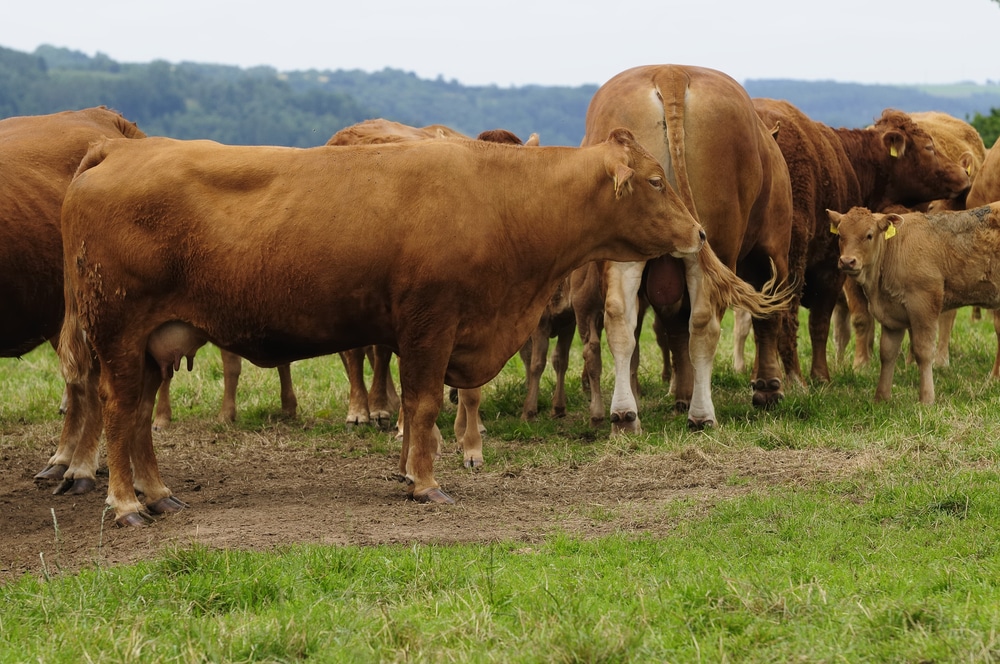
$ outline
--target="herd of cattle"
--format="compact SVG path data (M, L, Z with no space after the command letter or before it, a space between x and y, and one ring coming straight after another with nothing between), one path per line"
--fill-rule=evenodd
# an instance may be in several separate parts
M58 448L37 480L57 482L56 494L93 491L101 434L106 438L110 504L119 525L140 525L152 515L185 508L160 478L151 432L169 423L169 381L209 341L223 350L225 390L222 418L233 420L241 358L280 370L282 410L293 416L297 407L288 366L295 360L340 352L351 384L348 422L387 426L398 409L402 444L398 470L414 500L451 503L432 475L441 440L436 424L446 385L458 388L456 432L470 468L482 463L479 391L520 350L530 386L522 417L534 418L550 339L556 338L554 415L565 414L565 373L573 334L581 337L592 424L603 423L606 412L600 387L602 332L614 359L611 432L640 431L636 385L638 331L649 308L676 407L695 429L716 424L710 383L724 311L737 310L737 368L743 371L742 343L752 327L756 351L752 370L753 404L770 408L782 399L784 381L805 384L797 353L798 307L808 308L812 380L830 381L827 348L831 325L840 355L853 326L859 364L871 358L874 318L882 324L877 400L890 398L893 367L907 329L920 373L920 401L933 402L932 364L947 360L948 312L966 304L1000 309L1000 202L1000 157L1000 148L987 149L970 125L940 113L908 114L889 109L865 129L835 129L813 121L786 101L750 98L738 83L720 71L662 64L632 68L599 88L587 112L585 137L580 148L544 147L499 129L473 139L442 126L414 128L374 119L337 132L324 147L242 147L146 136L133 124L105 107L0 121L0 356L17 357L48 341L57 349L66 383L64 424ZM398 356L399 395L387 370L393 352ZM363 381L366 356L375 369L370 393ZM992 375L1000 378L1000 351Z

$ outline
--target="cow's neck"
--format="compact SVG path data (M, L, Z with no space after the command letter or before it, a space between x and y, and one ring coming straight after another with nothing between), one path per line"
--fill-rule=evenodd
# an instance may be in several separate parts
M841 142L857 179L861 198L856 204L874 211L880 210L888 203L886 194L889 186L889 165L888 160L892 158L886 153L880 135L874 131L866 129L841 129L833 130Z

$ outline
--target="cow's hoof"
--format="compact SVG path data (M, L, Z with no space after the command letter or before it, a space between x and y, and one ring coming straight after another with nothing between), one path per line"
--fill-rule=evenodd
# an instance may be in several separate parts
M62 464L50 464L34 476L34 480L61 480L69 466Z
M387 413L379 413L374 416L374 423L380 431L387 431L392 427L391 415Z
M418 494L415 491L412 495L413 500L423 503L445 504L448 505L455 504L455 500L442 490L440 488L434 487Z
M677 414L687 413L690 408L690 402L685 400L676 400L673 407L674 413Z
M53 492L53 495L82 495L94 490L96 486L96 481L92 478L83 477L74 479L64 478Z
M145 507L153 514L157 514L176 513L188 507L187 504L173 496L169 496L148 504Z
M484 465L484 461L482 456L474 457L466 457L464 460L464 467L470 469L479 469Z
M117 527L142 527L152 522L153 521L152 517L148 514L140 512L133 512L116 518L115 523Z
M770 408L778 404L784 397L781 387L781 379L773 378L768 380L760 379L754 381L752 385L754 391L752 401L753 405L758 408Z
M630 423L635 421L638 417L636 412L631 410L623 413L621 412L612 412L611 417L611 421L613 425L627 426Z
M706 429L711 429L715 427L715 423L712 419L700 420L689 418L688 421L688 428L692 431L702 431Z

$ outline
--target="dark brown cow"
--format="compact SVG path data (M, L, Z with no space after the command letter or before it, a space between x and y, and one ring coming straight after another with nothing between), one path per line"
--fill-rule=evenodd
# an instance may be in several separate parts
M666 254L686 255L701 250L706 235L672 190L660 165L625 129L617 129L604 142L584 149L544 147L529 150L479 141L421 141L388 145L309 148L235 147L209 142L149 138L143 141L106 141L91 148L67 193L62 214L67 302L59 349L65 376L79 389L100 394L107 437L110 504L119 524L142 524L144 515L183 508L163 483L156 463L149 424L159 383L208 341L266 367L371 344L390 345L399 355L405 425L399 467L414 500L453 503L433 477L434 425L442 404L444 383L474 389L494 377L530 335L557 284L577 266L596 260L644 260ZM456 244L466 248L461 261L443 247Z
M881 323L880 352L881 371L875 397L877 402L891 398L893 372L905 332L910 331L913 353L920 373L919 400L926 405L934 402L933 363L938 319L942 311L969 305L995 308L1000 306L1000 202L966 211L933 213L877 214L863 208L853 208L846 214L829 211L832 228L839 236L840 269L854 278L867 296L871 313Z
M843 211L859 205L878 210L891 205L914 205L961 194L969 187L969 178L959 163L936 151L933 138L904 113L887 108L872 127L864 129L835 129L814 121L787 101L754 98L754 107L767 126L780 125L776 139L791 174L794 220L793 260L805 260L805 278L801 304L809 309L809 332L812 348L810 375L815 380L830 381L827 347L832 314L844 284L844 275L837 269L839 252L836 237L830 234L827 209ZM783 364L790 380L802 381L797 349L798 315L793 313L783 328L780 346ZM742 350L747 328L736 326L735 350ZM804 256L796 247L807 247Z
M66 189L91 142L108 137L141 138L146 135L119 114L103 107L47 115L15 117L0 120L0 293L0 357L18 357L48 340L55 346L64 315L62 246L60 226L60 209ZM59 446L45 469L36 476L39 480L63 480L68 470L68 478L57 487L56 493L82 493L93 487L93 482L74 485L71 479L75 468L81 465L96 465L100 426L84 426L86 405L78 391L68 390L65 401L67 411ZM74 457L80 439L88 439L80 449L92 457L87 459Z
M791 234L791 194L786 165L768 129L756 114L745 90L733 78L712 69L674 65L636 67L616 75L598 90L588 108L584 146L598 141L614 126L627 126L661 163L686 206L704 225L710 245L726 270L733 270L754 287L742 282L741 293L754 293L772 279L788 282L788 257ZM592 422L603 420L600 383L598 318L602 318L615 364L615 387L611 405L612 433L641 429L633 384L639 303L637 296L642 282L659 322L659 338L667 338L673 366L672 386L678 410L688 410L688 423L696 428L716 423L711 393L711 374L720 333L720 318L727 306L740 306L739 300L701 287L708 251L682 261L669 257L650 263L606 263L593 278L577 280L603 290L604 297L574 292L588 375ZM771 405L783 396L776 348L779 316L775 309L769 313L754 320L760 362L752 400L759 406ZM603 303L603 309L582 311L578 308L594 302Z

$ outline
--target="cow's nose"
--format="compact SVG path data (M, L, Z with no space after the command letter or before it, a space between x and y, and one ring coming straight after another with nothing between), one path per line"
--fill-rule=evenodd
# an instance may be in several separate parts
M843 256L839 260L839 265L840 269L854 269L856 264L856 258Z

